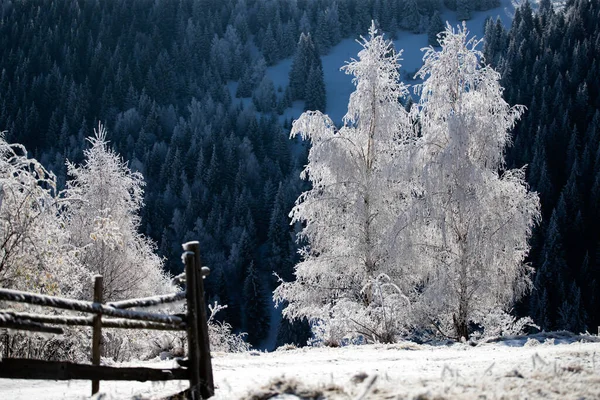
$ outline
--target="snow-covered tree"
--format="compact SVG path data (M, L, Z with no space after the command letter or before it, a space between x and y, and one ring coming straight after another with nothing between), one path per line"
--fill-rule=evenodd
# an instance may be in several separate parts
M8 144L0 132L0 287L79 299L91 289L91 274L80 265L76 256L77 249L70 245L68 232L65 228L60 211L61 202L56 193L56 182L54 174L46 169L36 160L28 157L25 147L19 144ZM44 338L21 334L17 331L0 332L0 350L4 356L17 357L56 358L65 359L81 359L82 354L80 341L84 336L81 328L68 327L63 335L50 338ZM6 307L13 311L21 311L28 308L25 304L6 303ZM54 309L51 313L62 313Z
M301 250L302 261L295 267L296 281L283 283L273 292L276 302L288 302L282 313L289 319L305 318L327 324L339 317L344 319L341 335L357 329L357 324L377 324L377 321L352 321L345 311L350 303L367 309L374 301L370 283L384 272L394 281L405 279L400 263L406 210L411 191L404 175L407 169L408 150L413 138L409 117L399 100L408 93L406 86L399 81L399 61L401 53L395 53L391 42L378 35L373 23L367 39L363 39L358 57L342 68L345 72L354 76L355 92L351 95L343 126L338 131L330 118L318 111L305 112L293 125L290 137L300 136L311 141L308 163L300 177L312 182L312 189L301 194L291 212L292 223L301 223L304 227L299 234L299 240L308 245Z
M468 324L475 312L509 306L530 287L529 268L523 263L529 249L528 241L533 226L539 216L539 202L537 194L528 191L524 169L505 170L504 151L510 140L510 131L524 109L520 106L510 107L502 97L502 88L499 83L500 75L491 68L482 64L482 54L476 48L478 41L469 37L464 23L456 32L448 26L441 41L441 51L430 47L425 52L423 66L417 75L425 80L421 87L420 114L421 135L418 166L423 186L423 228L414 239L421 255L421 266L425 272L422 304L427 308L431 321L446 321L446 326L453 326L455 337L469 337Z
M110 301L173 291L162 268L162 261L155 253L155 246L153 242L138 232L140 223L139 211L143 204L143 176L137 172L132 172L118 154L109 148L104 127L100 123L94 137L87 138L92 147L84 151L85 161L81 166L68 162L67 167L71 180L66 183L65 199L68 204L66 211L66 221L73 245L80 249L79 254L80 261L87 270L104 276L104 301Z
M48 171L36 160L28 157L25 147L19 144L8 144L0 132L0 287L11 288L55 295L64 295L77 297L82 291L82 281L88 276L79 266L74 256L74 249L69 247L67 234L61 223L56 192L56 182L54 174Z

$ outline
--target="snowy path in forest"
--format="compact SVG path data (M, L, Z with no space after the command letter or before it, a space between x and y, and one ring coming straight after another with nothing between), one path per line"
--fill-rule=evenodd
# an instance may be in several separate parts
M305 390L322 391L325 398L352 399L359 395L376 374L377 378L366 398L413 398L423 394L425 398L478 398L481 394L491 398L581 398L600 398L600 343L545 344L524 347L522 342L514 346L503 344L487 344L474 347L461 344L450 346L419 346L412 343L335 348L306 348L268 353L214 354L213 363L217 391L215 399L241 399L250 397L250 393L262 394L273 380L302 382L294 387L298 391ZM9 380L0 379L0 399L82 399L89 393L91 383L82 381L64 382ZM151 383L127 382L101 382L101 389L110 394L110 398L123 399L138 395L155 398L184 389L187 382ZM146 362L143 366L170 367L172 362Z

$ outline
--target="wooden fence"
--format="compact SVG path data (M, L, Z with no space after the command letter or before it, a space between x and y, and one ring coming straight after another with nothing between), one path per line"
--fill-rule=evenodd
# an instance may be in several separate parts
M192 399L209 398L214 394L214 388L204 295L203 278L210 272L208 268L201 266L198 242L188 242L183 245L184 252L182 258L185 265L186 291L167 295L127 300L104 304L102 299L103 281L101 276L95 276L93 302L75 300L0 288L0 300L45 306L91 314L91 317L69 316L53 316L0 310L0 328L59 334L63 333L62 329L55 325L78 326L92 326L92 344L91 365L63 362L13 358L4 358L0 360L0 378L63 380L81 379L92 381L92 395L99 391L99 382L103 380L131 380L144 381L189 380L190 384L189 392ZM123 368L100 366L101 328L144 329L182 331L187 331L188 347L188 358L179 361L180 367L171 369L135 368ZM129 308L149 307L184 300L187 304L187 314L171 315L129 310Z

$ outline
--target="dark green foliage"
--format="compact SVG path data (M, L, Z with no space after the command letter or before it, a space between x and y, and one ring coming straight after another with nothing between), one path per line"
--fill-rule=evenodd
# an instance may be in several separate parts
M248 339L250 343L256 347L260 344L260 341L264 339L268 333L270 325L268 310L269 308L265 293L258 275L253 263L251 262L247 270L246 277L244 281L243 292L244 311L245 321L244 325L248 333Z
M65 182L64 158L79 163L86 137L99 119L107 125L111 144L133 168L144 173L146 184L142 221L143 233L157 241L159 255L167 257L167 267L173 274L181 271L181 243L190 240L200 240L203 262L216 272L206 282L208 297L230 305L221 316L239 330L244 316L242 293L246 269L251 260L263 272L270 264L259 248L267 245L271 208L263 208L262 193L267 180L298 190L290 177L298 177L291 146L276 119L257 117L254 111L245 111L232 99L226 84L229 79L241 79L238 95L248 97L263 79L266 64L261 54L251 54L249 39L253 13L234 15L228 3L208 1L200 10L198 2L188 0L147 2L140 0L107 2L51 1L12 2L0 15L0 93L0 129L9 131L9 140L22 143L49 168L59 175L59 182ZM275 108L273 89L261 102L266 110ZM277 24L273 23L273 35L278 41ZM229 14L236 21L229 26ZM284 251L294 254L293 246ZM293 16L287 15L290 28ZM271 304L264 303L266 314ZM273 288L264 286L265 293Z
M253 83L249 67L242 76L237 88L235 96L238 98L251 97L252 95Z
M458 19L470 19L470 12L475 10L479 11L483 11L498 7L501 5L500 0L443 0L444 5L450 9L457 12Z
M275 88L273 83L269 77L265 76L259 85L254 94L253 98L253 102L257 110L261 112L272 112L275 108L277 104L276 97Z
M298 347L305 346L311 337L311 331L310 326L305 319L299 320L295 320L291 322L286 318L283 318L279 324L276 343L276 347L282 346L288 344L292 344Z
M278 54L278 50L277 45L271 25L270 24L264 34L262 45L262 52L268 65L272 65L279 59Z
M404 3L402 18L402 27L414 33L420 33L421 29L421 23L422 17L421 13L419 9L419 4L417 0L406 0Z
M326 99L325 84L322 69L318 66L311 68L307 81L305 89L305 97L306 101L305 106L305 110L318 110L324 112L326 107Z
M514 144L507 152L508 168L529 164L527 177L531 187L540 194L544 223L536 228L529 260L536 271L529 312L544 329L567 329L579 331L600 325L600 308L589 299L598 299L600 276L598 246L600 239L600 178L598 111L600 107L600 0L573 0L562 11L553 10L550 1L542 1L536 14L527 1L518 9L509 32L505 32L499 22L487 21L486 28L485 58L502 73L506 100L512 104L522 104L529 108L514 132Z
M428 39L428 44L432 46L439 46L438 39L437 35L441 32L444 31L445 27L444 22L443 22L439 12L435 11L429 22L429 26L427 31Z
M459 21L465 20L469 20L471 17L471 13L473 5L472 4L471 0L456 0L456 9L457 17Z
M318 48L314 43L310 34L305 35L304 33L300 35L296 53L293 60L289 75L289 86L291 98L295 100L300 99L306 100L305 110L318 110L325 111L326 100L325 85L323 77L322 66Z
M308 73L312 63L310 46L313 45L309 35L302 33L300 36L289 74L289 86L291 95L293 100L300 99L304 96L304 87Z

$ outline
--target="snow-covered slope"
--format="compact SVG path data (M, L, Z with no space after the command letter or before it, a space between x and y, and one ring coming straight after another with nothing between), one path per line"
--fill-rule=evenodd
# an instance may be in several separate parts
M268 353L214 354L213 363L217 400L227 400L255 398L268 398L286 390L293 393L321 393L326 399L354 399L366 391L365 399L401 398L442 399L499 399L542 398L553 399L600 398L600 343L588 343L578 342L557 344L560 340L529 339L471 347L465 344L456 344L452 346L422 346L411 343L335 348L306 348ZM33 399L81 399L90 393L90 383L82 381L67 382L0 380L0 398L16 400ZM162 384L131 382L101 382L101 390L110 394L103 399L126 399L138 394L142 398L157 398L185 389L188 382L181 381ZM144 366L171 367L170 362L152 362ZM280 398L297 399L294 395Z
M346 111L349 97L354 88L350 77L339 69L352 58L356 58L361 47L354 38L342 40L339 44L332 48L328 54L322 57L323 70L327 96L327 108L326 112L336 123L340 123ZM404 31L399 31L394 44L397 50L403 49L402 69L405 77L412 77L422 64L422 48L427 46L427 34L414 34ZM485 18L490 17L495 18L499 16L508 29L514 12L514 7L510 0L502 0L500 7L484 12L474 12L471 20L467 21L467 26L471 33L478 38L483 38ZM285 88L288 84L288 76L292 61L291 59L287 59L267 69L267 73L276 87ZM293 107L285 111L285 117L289 119L298 117L303 110L301 101ZM459 22L456 17L456 13L446 9L441 17L453 26L457 26Z

